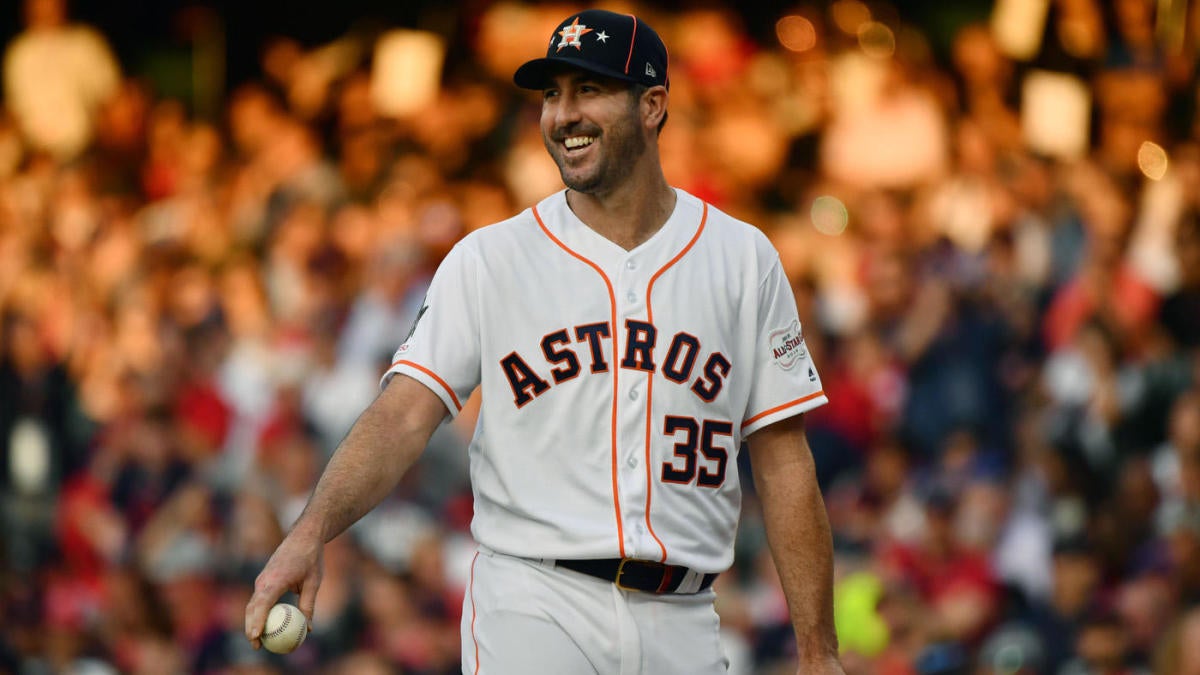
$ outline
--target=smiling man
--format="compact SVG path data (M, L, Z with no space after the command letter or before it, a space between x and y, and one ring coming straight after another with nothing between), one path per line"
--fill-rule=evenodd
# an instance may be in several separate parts
M772 553L790 606L801 673L841 673L832 618L831 536L803 426L803 413L827 400L801 334L794 298L776 252L762 233L666 183L657 146L668 108L667 50L655 31L637 17L592 9L566 18L551 36L546 56L525 63L513 76L517 86L542 91L541 132L567 188L514 217L463 238L438 269L419 317L383 379L381 395L363 414L330 461L304 512L263 570L246 611L246 635L257 646L268 609L288 588L300 593L300 608L312 619L323 545L376 505L418 457L434 429L479 387L483 401L469 453L475 505L472 533L479 545L463 606L462 669L469 673L718 673L727 670L711 584L730 565L741 500L737 454L748 446Z

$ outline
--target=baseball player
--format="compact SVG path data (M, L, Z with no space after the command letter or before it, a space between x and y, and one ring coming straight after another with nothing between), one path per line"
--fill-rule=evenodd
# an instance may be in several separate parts
M802 673L840 673L832 616L831 536L804 431L803 413L827 400L802 336L794 299L776 252L760 231L667 184L660 166L657 141L668 107L668 53L655 31L635 16L590 9L570 16L553 33L545 57L523 64L513 76L517 86L542 91L541 131L567 188L508 220L482 229L461 240L437 270L418 318L383 379L381 395L361 416L329 463L303 514L262 571L246 611L246 635L256 646L268 609L286 589L300 593L299 606L310 618L321 577L322 547L385 497L421 452L433 430L480 386L483 402L469 454L475 505L472 533L480 547L472 562L462 621L462 664L466 673L710 673L726 671L711 583L731 562L740 501L737 453L747 442L771 548L790 607Z

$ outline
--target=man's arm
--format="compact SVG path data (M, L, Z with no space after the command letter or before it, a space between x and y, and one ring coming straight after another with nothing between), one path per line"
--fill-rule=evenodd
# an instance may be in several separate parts
M328 463L303 512L257 578L245 615L245 634L256 648L268 611L285 591L291 590L299 595L299 607L311 622L314 605L323 570L322 547L381 502L421 454L433 432L448 411L440 398L419 381L397 374L357 420Z
M757 431L748 440L754 481L762 506L768 542L788 604L797 643L801 673L841 673L833 615L833 561L831 532L822 497L817 482L813 458L805 436L803 414L784 419Z

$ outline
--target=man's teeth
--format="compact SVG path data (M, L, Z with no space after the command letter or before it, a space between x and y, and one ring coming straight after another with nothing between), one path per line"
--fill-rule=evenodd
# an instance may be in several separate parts
M590 145L595 139L595 137L587 136L578 136L574 137L569 137L565 139L564 144L569 149L574 149Z

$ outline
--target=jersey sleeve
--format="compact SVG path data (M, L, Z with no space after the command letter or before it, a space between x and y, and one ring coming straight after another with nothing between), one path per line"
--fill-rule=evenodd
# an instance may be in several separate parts
M792 289L777 257L758 289L758 322L753 364L753 382L741 428L743 437L772 423L817 407L827 402L818 373L804 340Z
M481 377L477 271L473 254L460 243L446 257L436 272L408 335L395 352L391 365L382 377L380 386L384 388L394 375L402 373L419 381L439 396L452 416L457 416L467 398L479 383Z

